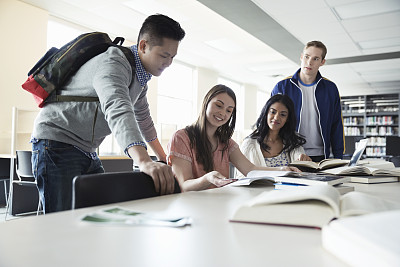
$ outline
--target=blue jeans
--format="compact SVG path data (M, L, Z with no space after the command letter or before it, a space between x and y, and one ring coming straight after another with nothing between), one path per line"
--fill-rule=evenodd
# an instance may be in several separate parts
M75 176L84 174L103 173L104 169L99 158L93 160L72 145L60 142L44 139L32 144L32 159L33 173L37 181L37 185L45 212L47 213L71 209L72 199L72 181Z

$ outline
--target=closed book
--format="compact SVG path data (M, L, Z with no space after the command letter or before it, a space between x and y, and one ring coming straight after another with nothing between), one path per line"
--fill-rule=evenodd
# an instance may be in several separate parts
M345 176L332 175L326 174L308 173L302 172L304 173L298 173L290 174L285 176L281 176L275 177L275 181L278 182L292 183L308 185L319 185L323 184L330 185L335 185L343 183L350 181L350 178Z
M332 186L328 185L314 185L312 186L307 186L300 190L274 190L262 193L246 203L239 206L231 217L231 222L237 222L278 225L307 227L314 228L320 228L336 218L367 214L376 212L396 209L400 209L400 203L388 201L365 193L354 191L341 196L337 190Z
M400 210L388 211L360 216L345 218L334 221L322 228L322 245L325 250L331 253L344 262L351 266L374 266L385 267L400 266L400 232L399 228L400 216Z
M350 182L357 183L362 183L369 184L378 183L397 182L399 181L399 177L395 176L375 176L369 175L371 176L351 176L350 179L351 179Z

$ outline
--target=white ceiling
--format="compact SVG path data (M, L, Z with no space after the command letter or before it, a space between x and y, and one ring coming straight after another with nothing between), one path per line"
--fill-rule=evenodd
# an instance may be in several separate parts
M236 81L255 85L266 91L270 91L277 81L295 72L299 66L299 59L302 48L308 41L315 40L323 41L328 49L326 65L320 68L322 75L334 81L338 86L341 95L375 94L400 92L400 0L282 0L276 1L258 0L118 0L23 0L22 1L49 11L50 15L81 25L92 30L103 31L113 36L123 36L135 43L141 23L149 14L162 13L170 16L180 22L187 34L180 47L176 59L191 65L213 69L222 76Z

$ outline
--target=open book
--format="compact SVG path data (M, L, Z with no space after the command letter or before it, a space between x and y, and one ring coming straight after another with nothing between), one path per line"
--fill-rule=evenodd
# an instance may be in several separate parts
M273 171L253 170L248 173L247 177L241 178L234 182L229 185L231 186L248 185L256 181L265 181L290 183L307 185L311 185L326 184L333 185L342 183L350 181L349 177L322 174L301 172L302 173L291 171Z
M322 245L324 249L330 252L350 266L400 266L400 234L398 221L400 223L400 210L394 210L385 212L345 218L346 219L337 220L323 227L321 234L322 236Z
M393 164L393 168L378 168L366 165L358 165L356 166L346 166L329 169L321 171L321 173L336 175L363 175L384 176L400 176L400 168L394 168Z
M327 185L317 185L313 186L308 186L301 190L275 190L262 193L248 202L239 207L233 215L230 221L235 222L240 222L266 224L320 228L324 225L328 224L332 219L395 209L400 209L400 203L387 201L365 193L354 191L341 196L338 191L331 186Z
M368 141L368 139L363 139L356 143L356 148L350 160L334 159L325 159L317 163L309 161L295 161L290 164L291 166L295 166L299 168L304 171L316 171L328 169L339 166L354 166L358 165L358 164L367 145Z
M346 160L331 158L328 159L325 159L317 163L318 162L308 161L294 161L290 163L290 166L294 166L299 168L302 170L321 170L335 167L339 166L348 165L350 160Z

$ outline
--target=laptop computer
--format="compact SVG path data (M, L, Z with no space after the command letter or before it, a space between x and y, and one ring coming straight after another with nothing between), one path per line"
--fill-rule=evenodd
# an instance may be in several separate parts
M353 166L357 165L358 162L362 156L363 153L367 145L368 141L368 139L363 139L356 143L356 148L349 162L348 166Z

